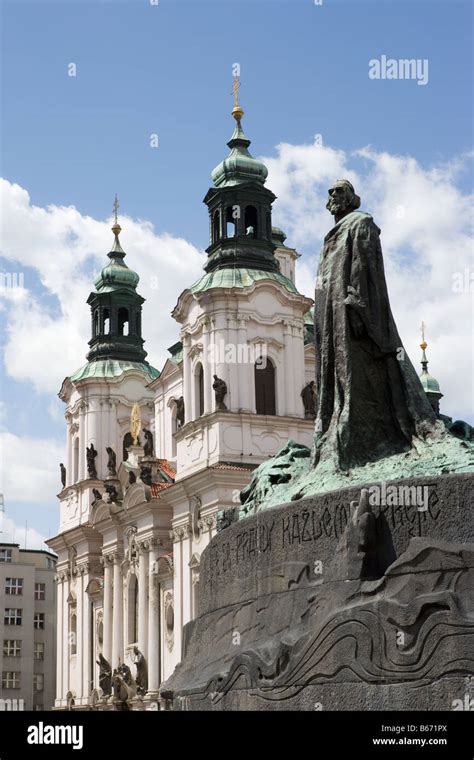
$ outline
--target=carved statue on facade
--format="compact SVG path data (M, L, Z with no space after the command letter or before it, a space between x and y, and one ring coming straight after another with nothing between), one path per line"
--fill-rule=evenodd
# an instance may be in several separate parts
M94 488L92 490L93 497L92 505L93 505L99 501L102 500L102 495L99 491L98 489Z
M65 488L66 484L66 468L63 463L60 463L60 471L62 487Z
M97 479L97 472L95 463L95 459L98 453L95 449L92 442L88 448L86 445L86 452L87 468L88 474L90 479Z
M148 679L147 664L144 656L137 646L135 646L133 651L134 653L134 661L137 669L136 676L137 691L140 695L144 695L148 689Z
M303 389L301 393L301 397L303 402L305 414L305 419L315 419L316 415L315 383L313 379L311 382L306 385Z
M139 445L139 435L141 427L141 419L140 406L136 403L132 407L131 415L130 430L132 438L132 442L134 446Z
M108 504L117 503L118 499L118 493L116 487L112 484L106 483L105 486L105 491L107 492L108 496Z
M110 665L102 653L99 653L99 658L96 662L99 667L99 685L102 691L104 696L110 696L112 688L112 670Z
M145 437L144 449L144 453L145 457L154 457L154 446L153 435L150 430L143 428L144 437Z
M215 393L216 410L227 411L227 407L224 402L224 399L227 394L227 386L224 380L220 378L214 374L214 381L212 386Z
M174 400L176 405L176 413L177 427L178 429L185 424L185 407L183 395L177 399Z
M140 470L140 478L145 485L151 486L152 482L152 471L151 467L146 467L148 466L141 465Z
M108 456L107 469L108 467L108 475L111 477L116 477L117 473L116 468L116 455L112 447L108 446L106 449Z

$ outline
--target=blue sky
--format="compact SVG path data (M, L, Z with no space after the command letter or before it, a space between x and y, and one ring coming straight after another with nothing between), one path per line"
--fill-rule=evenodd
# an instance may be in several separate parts
M107 220L115 192L119 194L122 212L140 227L140 220L151 223L157 237L182 238L199 251L207 245L208 219L202 200L210 184L210 171L224 156L232 128L230 116L233 62L241 65L241 100L246 113L244 123L254 154L275 159L273 189L284 188L281 145L310 146L316 133L322 136L329 165L338 151L343 152L352 171L360 174L375 199L385 154L414 158L425 180L436 182L448 163L459 162L460 166L442 178L464 200L473 178L465 156L472 148L472 66L471 46L472 4L465 2L342 2L326 0L319 6L309 1L181 2L174 0L118 2L9 2L1 1L3 34L2 49L1 175L10 183L15 183L29 193L31 208L75 207L83 220ZM49 387L40 391L29 373L10 366L5 361L1 383L5 430L20 437L63 442L65 428L60 407ZM28 257L28 242L20 242L17 254L6 251L2 271L23 271L32 300L54 320L61 321L64 314L56 290L45 283L45 271ZM381 57L429 59L429 83L422 87L414 81L373 81L368 78L368 61ZM36 502L4 494L8 512L20 526L26 520L44 534L57 530L57 503L53 494ZM296 240L307 262L309 279L314 276L317 233ZM107 252L107 236L102 247L82 262L81 282ZM292 205L282 194L275 208L274 223L292 219ZM72 247L50 251L70 275ZM8 307L1 315L8 343L16 327ZM449 413L467 416L466 403L451 395ZM433 333L447 342L451 327L440 327L432 316ZM453 359L438 349L438 373ZM176 278L175 296L190 283L185 274ZM155 307L152 318L170 321L168 304L161 314ZM396 251L399 262L412 251L401 245ZM159 149L150 149L150 134L158 133ZM378 159L355 153L369 146ZM57 390L64 376L63 366L57 366ZM70 62L77 66L77 77L67 76ZM81 357L67 371L75 371L88 347L84 344ZM138 256L128 263L141 271ZM74 229L66 243L74 245ZM79 318L87 318L86 303ZM52 362L45 348L44 362Z

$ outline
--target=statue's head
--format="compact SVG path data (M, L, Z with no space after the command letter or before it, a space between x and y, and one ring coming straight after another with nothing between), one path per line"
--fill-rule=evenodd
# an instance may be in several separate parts
M337 180L328 191L329 197L326 207L334 217L341 218L348 213L359 208L361 201L359 196L355 193L353 185L347 180Z

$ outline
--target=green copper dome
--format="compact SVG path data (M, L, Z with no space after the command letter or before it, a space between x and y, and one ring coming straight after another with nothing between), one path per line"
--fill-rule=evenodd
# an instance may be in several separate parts
M106 359L89 362L74 373L69 379L74 382L92 378L106 378L108 379L117 378L129 372L134 372L138 371L148 376L150 381L155 379L160 376L160 371L145 362L136 362L120 360Z
M216 288L244 288L252 286L256 282L266 280L271 280L284 286L289 292L294 293L298 292L292 281L279 272L260 271L255 269L245 268L226 268L212 271L201 277L190 289L193 294L201 293Z
M251 141L246 137L239 120L238 120L232 136L230 140L227 144L231 150L229 154L212 172L211 176L214 183L215 187L223 187L235 185L250 181L257 182L263 185L268 175L268 171L265 165L260 161L252 157L248 150Z
M120 288L125 288L135 290L139 280L139 275L128 267L124 262L125 253L122 248L118 237L119 227L117 224L114 243L112 249L108 254L110 261L101 271L94 284L98 292L108 292Z
M423 371L420 376L420 380L425 392L435 392L440 393L440 387L438 381L431 375L427 371Z

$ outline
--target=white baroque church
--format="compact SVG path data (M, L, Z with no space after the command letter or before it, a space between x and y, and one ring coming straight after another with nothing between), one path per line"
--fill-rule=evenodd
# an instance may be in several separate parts
M148 363L143 346L141 312L144 299L137 293L138 275L126 265L119 237L121 229L115 218L113 247L89 297L92 336L86 365L65 379L59 394L66 406L67 461L62 467L59 534L47 542L58 555L56 709L113 709L117 701L106 675L127 665L136 682L130 692L129 708L156 709L163 706L159 694L160 684L169 677L181 658L184 626L196 617L201 555L216 531L216 513L235 506L255 467L277 452L290 439L311 446L314 422L307 389L315 374L311 311L312 301L298 292L295 285L295 267L299 254L285 244L285 233L271 225L273 194L265 185L267 168L251 156L241 122L243 111L237 103L233 111L236 125L229 143L230 153L212 172L213 185L204 198L210 217L210 242L204 276L182 292L171 315L179 325L179 339L169 350L170 355L160 372Z

